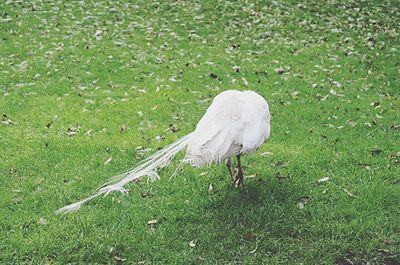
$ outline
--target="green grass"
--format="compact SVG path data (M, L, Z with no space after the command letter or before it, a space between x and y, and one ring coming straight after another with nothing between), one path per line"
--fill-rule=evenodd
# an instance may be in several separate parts
M207 264L400 264L400 219L399 80L400 68L399 6L397 1L320 1L305 3L293 1L254 2L230 1L171 1L126 3L118 1L0 1L0 113L3 117L0 126L0 264ZM175 179L168 181L178 163L178 159L161 172L161 180L154 183L131 184L129 196L114 194L85 206L76 215L54 216L55 210L91 193L111 176L129 169L149 154L192 131L215 95L226 89L251 89L263 95L269 103L272 116L272 137L258 152L243 159L247 179L243 188L235 190L229 181L227 169L222 165L199 169L185 166ZM168 129L172 123L180 130L174 133ZM70 127L77 132L74 136L66 135ZM147 222L154 219L159 222L151 227ZM273 152L271 156L261 157L265 151ZM328 176L326 183L317 181Z

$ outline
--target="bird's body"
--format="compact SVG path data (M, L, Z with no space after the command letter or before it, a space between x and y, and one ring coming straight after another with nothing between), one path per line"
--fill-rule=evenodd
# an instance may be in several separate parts
M218 94L197 125L195 130L191 135L187 148L186 159L194 166L199 167L205 164L218 163L236 155L252 153L269 137L270 131L270 118L268 105L264 98L252 91L243 91L229 90Z
M263 144L270 134L270 116L268 104L265 99L258 94L252 91L245 91L227 90L217 95L197 125L195 130L172 144L162 149L146 159L135 168L127 172L113 178L102 188L92 195L76 203L71 204L59 209L56 213L72 212L78 210L81 205L101 195L106 195L111 192L115 191L126 192L124 187L128 182L137 181L144 176L147 176L154 180L159 178L157 171L161 168L166 167L177 153L186 148L186 155L183 161L189 163L193 166L197 167L225 161L227 165L233 181L236 187L240 187L243 182L243 172L240 161L240 156L254 152L259 146ZM238 165L236 174L233 174L231 167L231 161L233 156L237 157Z

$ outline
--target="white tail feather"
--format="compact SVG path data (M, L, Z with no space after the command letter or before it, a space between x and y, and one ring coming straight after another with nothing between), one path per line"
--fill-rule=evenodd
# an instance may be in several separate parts
M101 195L105 196L112 192L116 191L124 193L128 193L124 187L127 183L137 181L147 175L151 181L159 180L158 170L168 165L175 156L179 152L186 147L190 138L191 134L188 134L172 144L160 150L151 156L147 158L141 163L138 166L127 172L116 176L110 179L105 185L92 195L80 201L63 207L54 212L57 214L64 213L69 213L77 211L84 203L88 202Z

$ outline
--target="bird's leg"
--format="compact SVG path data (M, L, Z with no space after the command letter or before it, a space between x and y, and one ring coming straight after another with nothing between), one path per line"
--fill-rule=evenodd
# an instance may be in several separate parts
M229 157L226 161L226 165L230 174L230 175L232 179L233 182L235 178L232 171L232 164L231 157Z
M238 162L237 171L236 176L235 174L234 185L237 189L238 188L242 185L244 180L243 177L243 170L241 166L240 158L240 154L236 156Z

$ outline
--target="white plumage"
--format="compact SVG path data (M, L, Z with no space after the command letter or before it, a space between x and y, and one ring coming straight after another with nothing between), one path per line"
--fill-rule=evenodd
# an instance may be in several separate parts
M191 134L191 138L188 143L186 158L193 166L200 166L225 160L235 155L242 154L252 153L269 137L270 131L270 118L268 105L264 98L252 91L242 91L229 90L218 94L197 125L195 131Z
M78 202L66 206L56 211L57 214L71 212L78 210L81 205L101 195L106 195L111 192L116 191L127 193L124 187L128 182L137 181L143 176L147 176L154 180L159 179L158 170L168 165L175 155L186 147L187 151L183 162L187 162L196 167L218 163L225 161L227 165L233 181L236 187L240 187L243 182L243 173L240 161L240 156L244 154L248 154L253 152L268 139L270 132L270 117L268 104L265 99L258 94L252 91L244 91L228 90L217 95L197 125L195 130L191 133L181 138L177 141L154 154L140 163L137 167L123 174L114 177L94 194ZM236 174L233 174L231 167L231 158L237 156L238 165Z

